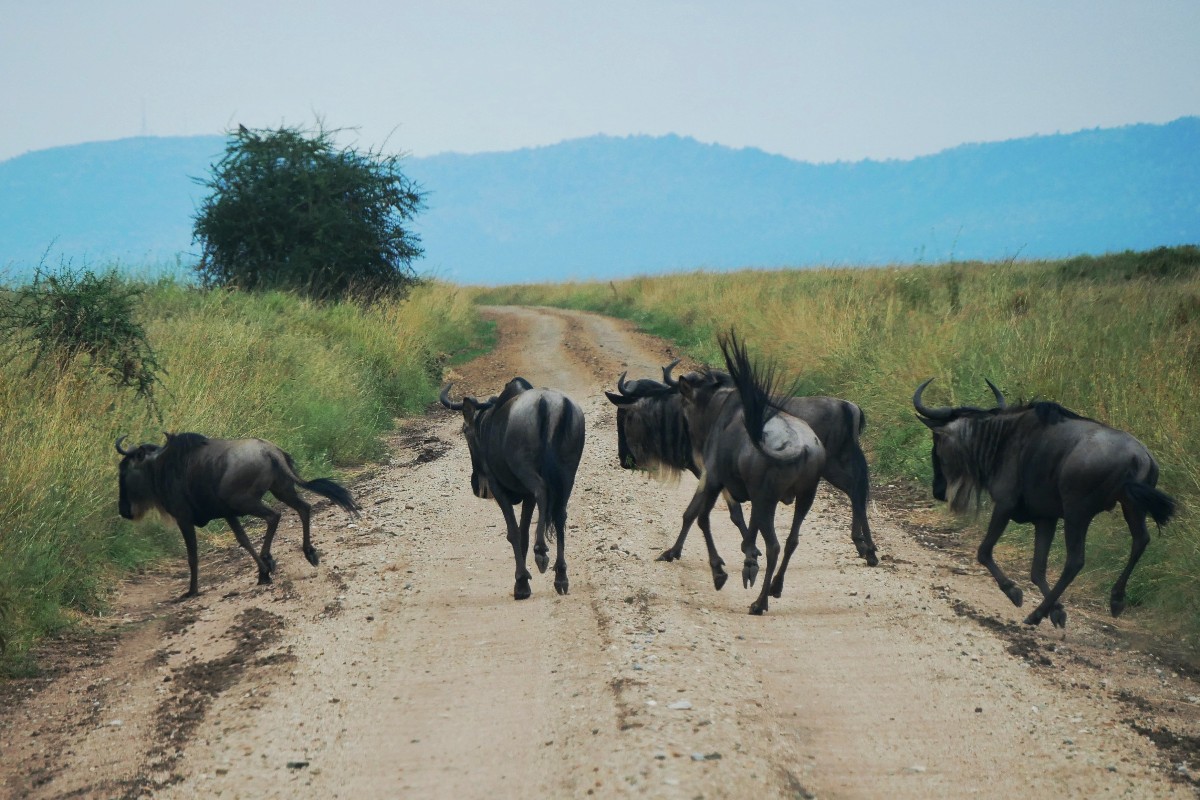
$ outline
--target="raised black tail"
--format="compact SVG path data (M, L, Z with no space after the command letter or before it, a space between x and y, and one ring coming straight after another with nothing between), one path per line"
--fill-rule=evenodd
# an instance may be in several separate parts
M756 445L761 444L765 425L782 409L777 398L782 377L776 365L772 362L764 368L751 362L743 342L737 339L735 331L731 328L728 334L719 336L718 341L724 357L727 369L736 387L742 402L746 427L751 439ZM788 395L794 393L789 391L781 394Z
M1149 514L1160 527L1167 524L1177 511L1177 503L1172 497L1148 484L1132 481L1125 483L1125 492L1138 510Z
M298 484L308 490L327 498L353 516L358 517L361 509L355 501L349 491L339 484L328 478L319 478L309 481L303 481Z

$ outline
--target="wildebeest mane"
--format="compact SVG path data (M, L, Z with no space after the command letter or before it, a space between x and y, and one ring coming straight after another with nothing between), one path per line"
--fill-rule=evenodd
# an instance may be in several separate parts
M209 439L201 434L190 432L175 434L166 434L168 447L173 456L183 456L195 450L208 444Z
M775 362L768 362L765 366L750 359L744 344L737 339L735 331L731 328L728 335L719 336L719 342L729 375L737 389L742 401L747 429L755 443L761 442L765 425L782 410L783 399L794 395L796 387L794 383L785 390L780 390L784 377Z
M1066 420L1079 420L1096 421L1076 413L1053 401L1032 401L1025 407L1034 411L1039 422L1044 425L1054 425Z

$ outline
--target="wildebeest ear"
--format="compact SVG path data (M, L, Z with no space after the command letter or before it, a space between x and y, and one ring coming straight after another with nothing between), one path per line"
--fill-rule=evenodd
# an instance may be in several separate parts
M605 390L605 394L611 403L618 406L631 405L639 401L642 398L632 397L622 395Z

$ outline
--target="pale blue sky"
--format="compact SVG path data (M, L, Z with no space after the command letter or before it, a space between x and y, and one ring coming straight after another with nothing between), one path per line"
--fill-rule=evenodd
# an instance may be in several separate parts
M736 147L749 146L807 161L910 158L960 144L1140 122L1163 122L1200 112L1200 2L1006 0L1002 2L785 2L781 0L561 2L538 0L419 2L261 2L257 0L0 0L0 160L51 146L140 135L219 134L241 122L251 127L309 123L319 113L330 127L358 127L358 144L420 154L515 149L596 134L679 134Z

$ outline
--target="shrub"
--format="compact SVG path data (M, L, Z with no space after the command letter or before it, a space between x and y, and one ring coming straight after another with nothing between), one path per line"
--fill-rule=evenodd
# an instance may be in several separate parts
M200 181L213 192L202 204L195 218L194 237L203 250L197 271L206 286L237 286L248 290L280 289L298 291L319 299L356 295L369 299L407 289L416 279L410 263L422 255L418 237L406 225L424 205L419 188L398 169L401 156L336 148L333 131L280 127L277 131L240 128L232 133L223 158L213 167L210 179Z
M61 375L74 365L85 364L87 369L105 375L118 387L129 388L154 405L153 390L160 381L159 374L162 370L139 322L135 318L138 301L144 293L144 287L124 281L113 269L99 276L89 270L77 272L64 264L57 272L45 273L39 269L31 283L8 292L0 306L0 329L15 345L8 359L33 354L26 375L48 363Z

